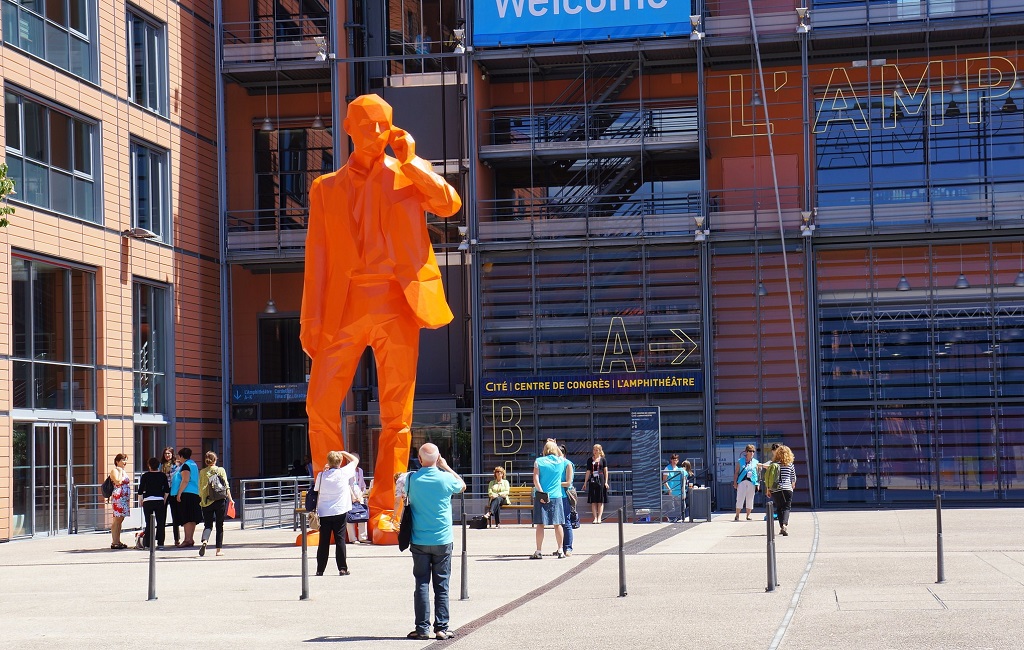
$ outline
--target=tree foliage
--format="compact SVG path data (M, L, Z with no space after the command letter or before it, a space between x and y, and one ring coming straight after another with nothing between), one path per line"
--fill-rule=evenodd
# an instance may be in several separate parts
M9 224L8 216L14 213L15 209L6 203L9 196L15 193L15 185L14 180L8 177L8 167L6 163L0 164L0 228L8 226Z

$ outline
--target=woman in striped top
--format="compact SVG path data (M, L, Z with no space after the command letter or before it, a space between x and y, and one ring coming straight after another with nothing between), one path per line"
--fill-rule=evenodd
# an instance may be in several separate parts
M788 446L780 445L773 454L773 462L779 464L779 477L776 489L770 493L778 517L781 535L788 536L788 526L789 516L792 506L793 491L795 490L797 479L794 463L794 456L792 451Z

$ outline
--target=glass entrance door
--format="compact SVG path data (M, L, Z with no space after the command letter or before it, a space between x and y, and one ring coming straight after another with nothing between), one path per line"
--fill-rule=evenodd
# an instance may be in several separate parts
M72 428L69 423L53 422L19 422L14 425L14 536L51 535L68 529L71 482Z

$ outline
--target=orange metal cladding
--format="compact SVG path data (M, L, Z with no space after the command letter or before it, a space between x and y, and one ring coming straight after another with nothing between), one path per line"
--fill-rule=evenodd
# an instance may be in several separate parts
M375 531L382 512L390 515L394 497L394 475L407 469L411 440L411 426L420 328L436 329L449 323L454 317L446 302L439 270L426 228L424 209L445 218L455 215L463 205L455 189L431 169L430 163L415 155L415 142L407 132L391 124L392 107L376 95L364 95L350 102L344 126L355 147L344 168L315 179L311 186L300 338L304 349L313 360L307 398L311 452L315 468L325 461L328 451L345 448L340 426L340 407L366 345L373 349L378 371L381 430L372 489L369 496L370 525ZM374 540L395 543L394 535L376 536ZM384 154L389 144L396 158Z

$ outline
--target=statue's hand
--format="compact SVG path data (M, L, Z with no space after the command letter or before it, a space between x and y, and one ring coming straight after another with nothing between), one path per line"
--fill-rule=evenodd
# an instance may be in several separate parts
M400 163L405 164L411 163L415 157L415 142L413 138L409 133L402 129L394 126L390 131L389 143L396 157Z

